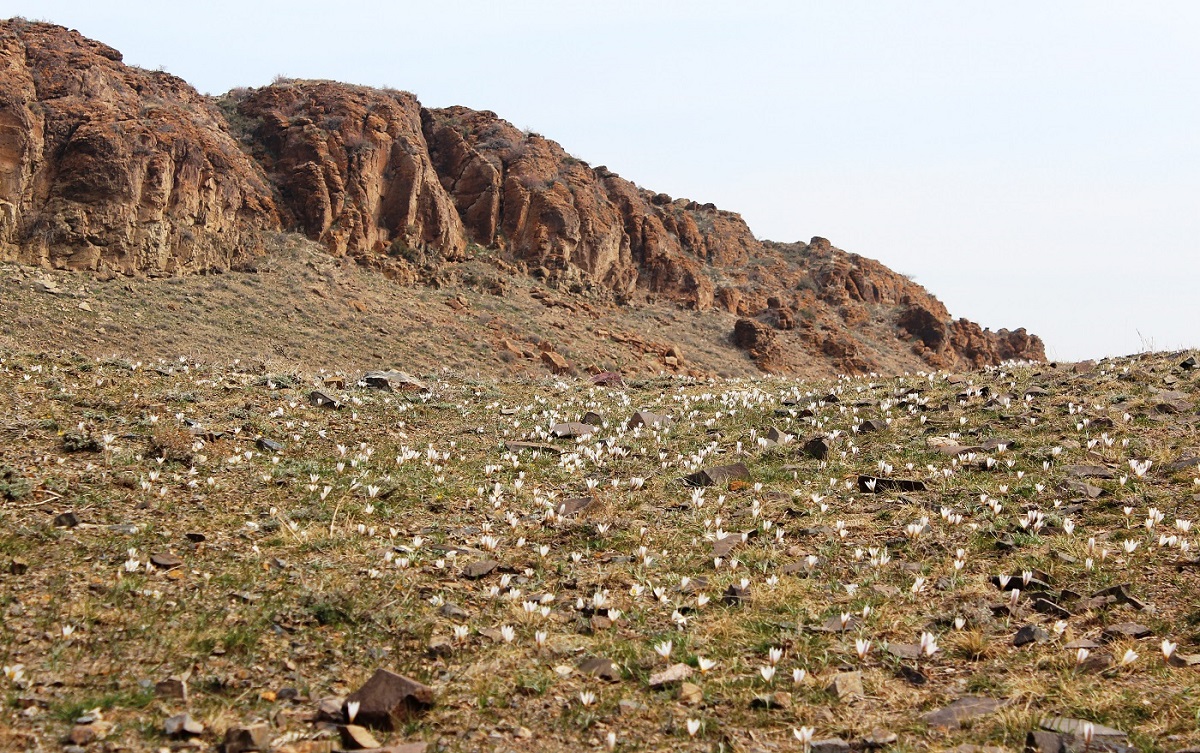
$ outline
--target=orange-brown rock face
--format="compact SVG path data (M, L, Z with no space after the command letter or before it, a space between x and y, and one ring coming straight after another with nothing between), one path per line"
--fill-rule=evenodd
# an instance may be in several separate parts
M118 51L60 27L16 19L0 23L0 258L62 268L155 273L174 273L225 267L261 249L263 232L279 228L270 189L256 166L229 135L221 112L179 78L123 65Z
M425 112L425 130L433 163L462 218L473 243L502 249L531 266L544 268L551 277L573 284L588 283L610 289L620 297L628 297L638 288L665 295L700 310L712 307L714 290L710 269L744 263L762 248L738 214L646 192L602 167L594 168L569 156L557 143L519 130L490 112L455 107Z
M481 247L491 249L504 271L533 273L554 287L631 304L652 295L716 316L741 317L732 336L764 371L811 373L814 362L844 372L917 368L970 368L1012 359L1045 359L1041 341L1023 330L991 332L951 314L922 287L873 260L838 250L822 237L794 245L758 241L738 214L648 191L607 170L572 158L554 141L518 129L490 112L458 107L425 110L412 94L322 81L283 81L256 90L234 90L216 105L173 76L124 66L119 52L60 27L11 19L0 24L0 258L47 266L140 273L177 273L229 266L261 249L267 231L295 230L400 282L453 280L444 270Z
M431 163L421 124L421 108L414 95L322 81L284 82L235 95L237 113L253 122L253 148L279 192L282 209L292 225L337 254L384 254L388 252L436 250L446 258L458 258L467 246L463 223Z

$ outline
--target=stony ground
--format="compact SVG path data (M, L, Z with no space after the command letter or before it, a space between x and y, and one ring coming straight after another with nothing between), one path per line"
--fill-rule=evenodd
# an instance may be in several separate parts
M387 393L360 382L361 374L301 373L276 362L208 363L125 354L113 358L25 352L54 344L25 342L0 352L0 658L4 664L0 749L154 750L164 748L313 751L377 743L430 750L980 750L1182 750L1200 746L1200 566L1191 525L1198 507L1197 374L1184 352L1073 366L1013 366L984 373L880 376L817 382L710 380L645 376L599 386L587 377L491 380L439 370ZM431 703L399 705L392 730L379 728L370 689L343 702L380 668L406 676Z

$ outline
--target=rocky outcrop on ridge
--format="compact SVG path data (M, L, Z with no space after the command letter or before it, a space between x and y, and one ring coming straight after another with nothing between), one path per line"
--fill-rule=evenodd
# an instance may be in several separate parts
M216 106L183 81L171 75L123 65L120 52L60 27L16 19L0 23L0 258L59 268L169 274L232 266L261 249L263 232L280 229L271 190L260 170L228 134L223 115Z
M122 64L120 52L61 27L15 19L0 23L0 258L47 267L149 275L197 272L251 263L272 231L296 231L401 283L440 282L454 264L484 255L508 274L529 274L566 293L584 295L597 304L634 305L648 297L672 301L688 309L741 318L729 336L765 371L788 372L817 360L849 373L888 366L977 367L1013 358L1044 359L1042 342L1023 330L992 332L958 319L922 287L875 261L836 249L824 238L788 245L757 240L739 215L693 201L650 192L606 169L574 159L556 142L514 127L493 113L460 107L425 109L412 94L322 81L281 80L261 88L235 90L214 102L175 77Z

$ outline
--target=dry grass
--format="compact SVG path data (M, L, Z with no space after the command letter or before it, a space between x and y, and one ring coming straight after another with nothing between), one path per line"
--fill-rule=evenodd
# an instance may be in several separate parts
M23 665L20 681L5 679L0 735L18 749L50 748L82 710L98 707L115 726L109 738L137 751L168 745L160 722L185 704L153 695L153 682L190 670L190 712L210 728L199 744L213 748L225 726L267 718L276 736L316 734L305 716L320 698L346 694L382 665L433 685L436 707L389 740L428 740L451 750L602 748L611 731L620 750L792 750L801 725L855 742L878 727L900 736L890 750L947 749L966 742L1020 749L1030 728L1049 713L1083 718L1125 730L1140 749L1169 751L1200 743L1200 669L1166 665L1157 644L1170 637L1184 654L1200 651L1200 616L1194 598L1200 576L1175 521L1196 518L1196 469L1168 472L1166 464L1197 449L1194 411L1162 413L1160 389L1178 390L1194 403L1197 379L1170 354L1107 362L1091 373L1022 366L965 376L1015 400L992 405L941 375L814 382L644 379L623 390L594 388L584 380L490 380L453 371L434 377L429 394L381 394L346 383L341 412L312 407L305 397L322 376L285 361L162 361L131 351L109 360L9 349L0 364L0 464L29 486L25 498L0 501L5 666ZM1028 588L1012 608L991 577L1044 570L1056 600L1064 587L1083 596L1122 582L1152 613L1117 604L1075 610L1059 637L1053 617L1034 612ZM1152 639L1116 642L1104 650L1139 654L1130 665L1082 674L1064 643L1128 620L1150 627ZM505 440L544 438L546 428L590 410L602 413L609 425L595 440L552 440L565 454L511 454ZM968 693L1004 699L1007 706L951 732L929 728L919 716ZM650 688L648 677L668 664L653 647L669 639L672 661L717 663L692 679L704 693L699 706L680 702L677 688ZM756 440L772 424L792 434L841 431L825 464L800 455L794 443L764 449ZM696 466L744 461L753 478L695 496L678 479ZM894 477L924 479L928 492L864 494L854 484L858 473L879 474L882 462ZM1090 481L1106 493L1094 501L1065 490L1071 464L1110 466L1120 478ZM1010 448L951 459L926 442L954 432L965 445L1003 436ZM672 414L676 423L665 431L624 431L624 418L641 408ZM621 666L622 681L607 684L573 669L586 656L606 656ZM839 700L825 689L835 673L862 670L865 698ZM939 650L916 661L887 654L885 643L916 644L924 631L938 638ZM590 494L598 501L576 519L546 518L553 501ZM711 539L717 530L755 533L715 566ZM501 569L477 581L461 577L463 564L486 556L501 562ZM1026 623L1044 627L1051 639L1016 649L1011 638ZM721 594L745 577L750 582L750 602L727 607ZM597 593L621 615L608 626L592 623ZM182 556L181 569L146 569L151 554ZM67 431L98 441L93 450L64 451ZM1027 509L1044 512L1046 526L1036 533L1018 524ZM798 393L814 404L811 419L780 404ZM864 418L892 419L881 433L853 433ZM846 633L817 629L845 612L855 617ZM525 600L550 593L547 615L526 612ZM451 636L453 650L436 656L427 651L433 636ZM785 707L762 709L755 699L779 690ZM774 648L783 650L770 682L760 674ZM285 443L279 455L256 448L259 435ZM899 388L918 386L922 402L898 403ZM83 524L56 527L56 516L70 509ZM1130 471L1130 459L1154 461L1143 478ZM1165 514L1151 531L1142 524L1151 506ZM512 643L487 635L503 625L514 628ZM466 619L443 615L445 601L463 608ZM873 642L860 658L855 639ZM840 401L815 403L834 389ZM1023 400L1034 385L1048 394Z

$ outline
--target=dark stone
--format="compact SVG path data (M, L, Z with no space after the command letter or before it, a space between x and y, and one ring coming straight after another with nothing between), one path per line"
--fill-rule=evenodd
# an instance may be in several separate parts
M1028 733L1026 741L1026 753L1065 753L1065 743L1062 735L1052 732L1040 730L1033 730Z
M1163 467L1170 472L1178 472L1188 470L1193 468L1200 467L1200 458L1190 455L1186 455L1168 463Z
M858 432L863 434L868 433L880 432L884 431L888 428L888 424L884 421L879 419L868 419L861 422L858 426Z
M194 543L200 543L205 542L207 538L205 534L197 532L189 532L185 534L185 538Z
M1051 615L1062 619L1066 619L1072 616L1071 612L1065 608L1045 598L1039 597L1034 600L1032 607L1036 612Z
M851 747L848 742L840 738L825 738L827 739L813 740L810 745L810 753L849 753Z
M74 528L78 526L80 521L77 515L72 510L58 514L53 520L53 525L57 527Z
M265 724L254 724L256 725L230 727L226 732L223 745L224 753L238 753L261 752L269 751L271 738L269 725Z
M818 460L824 460L828 455L831 449L830 441L827 435L822 434L811 437L805 440L801 448L803 453Z
M470 579L479 579L493 572L500 564L493 560L488 559L486 560L478 560L470 563L464 567L462 572L464 577Z
M746 466L741 462L727 465L710 467L692 474L684 478L685 483L691 486L711 486L724 484L733 480L746 480L750 478L750 474Z
M895 490L905 492L918 492L926 490L926 486L921 480L911 480L886 477L877 477L865 475L859 475L857 480L860 493L882 493L889 490Z
M341 410L344 406L339 400L320 390L315 390L309 393L309 402L316 407L334 410Z
M1131 587L1130 584L1120 584L1102 589L1092 595L1093 599L1102 597L1114 599L1116 603L1125 604L1139 611L1146 609L1146 603L1129 594L1127 589Z
M907 681L914 685L920 686L928 683L928 677L918 669L905 664L899 666L899 675Z
M410 678L380 668L362 687L347 697L346 703L357 702L361 704L354 721L367 727L386 730L401 728L406 721L430 708L434 701L432 689Z
M596 412L589 411L582 417L582 422L597 428L600 428L603 424L603 418Z
M397 371L373 371L365 374L362 379L368 388L390 392L408 391L417 392L429 392L428 388L422 383L406 373Z
M256 447L263 452L278 453L282 452L286 448L283 444L265 437L260 437L256 439Z
M186 702L188 698L186 678L182 676L173 676L155 683L154 687L156 696L162 698L168 698L177 699Z
M723 595L722 600L726 605L735 606L748 602L750 597L750 591L749 587L743 587L739 584L734 583L730 585Z
M1033 643L1041 643L1049 640L1049 635L1043 628L1033 625L1025 625L1018 630L1013 640L1013 646L1019 647Z
M981 443L981 447L984 451L991 452L996 450L1002 445L1007 449L1016 449L1017 445L1017 441L1009 438L1002 438L994 437L985 440Z

